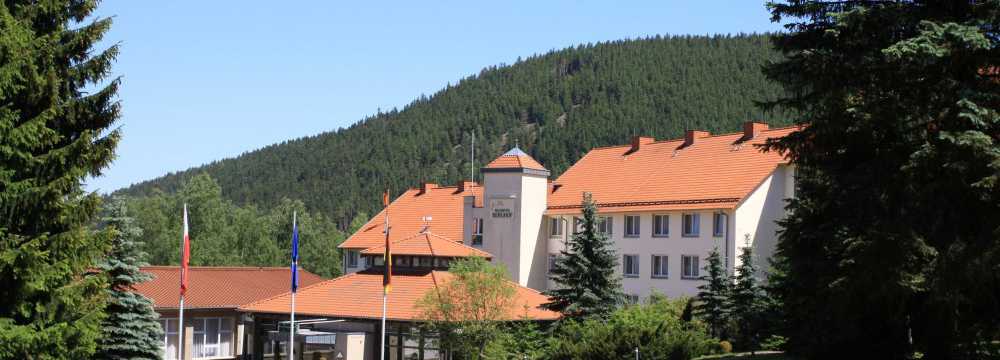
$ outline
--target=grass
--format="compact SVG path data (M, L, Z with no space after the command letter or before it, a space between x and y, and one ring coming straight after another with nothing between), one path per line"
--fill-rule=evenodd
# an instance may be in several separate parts
M736 353L717 355L712 355L695 358L694 360L768 360L790 360L792 359L784 355L784 353L780 352L759 351L752 355L748 352L744 353Z

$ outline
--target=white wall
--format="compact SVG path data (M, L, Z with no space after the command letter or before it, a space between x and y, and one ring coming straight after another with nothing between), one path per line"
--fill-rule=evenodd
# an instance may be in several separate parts
M691 211L676 211L621 213L599 213L598 216L612 216L613 228L610 238L614 244L619 262L617 272L620 276L623 271L623 254L638 254L639 262L639 275L635 277L625 277L622 282L625 294L637 295L644 299L655 291L671 297L696 295L700 280L682 279L681 255L693 255L699 257L699 267L703 268L707 263L706 259L710 251L718 245L720 253L725 253L726 238L729 234L728 226L721 237L713 236L713 214L719 212L727 215L727 219L731 219L731 211L717 210L695 210ZM564 232L561 237L548 239L548 251L554 255L566 247L565 242L572 234L573 217L578 215L554 216L563 219ZM682 237L682 215L686 213L700 213L700 230L697 237ZM669 271L667 278L652 278L652 255L667 255ZM669 234L665 237L656 237L652 236L654 215L669 215ZM626 214L640 216L640 232L638 237L624 237ZM550 232L547 216L543 234L547 237ZM553 282L549 280L546 287L554 286ZM705 269L699 269L702 275Z
M787 166L780 166L752 191L750 195L739 204L736 210L734 235L736 252L733 257L732 265L735 267L740 265L738 257L741 248L747 245L746 237L749 236L750 244L756 256L756 262L760 276L764 276L769 265L768 259L773 255L777 244L779 225L775 222L785 217L786 196L794 196L794 169Z

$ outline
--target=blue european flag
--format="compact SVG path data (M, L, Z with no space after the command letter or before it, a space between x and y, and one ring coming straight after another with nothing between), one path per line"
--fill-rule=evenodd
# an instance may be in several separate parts
M293 230L292 247L291 280L291 290L293 293L296 292L298 285L298 275L297 271L298 255L298 233L296 221L294 214L293 216Z

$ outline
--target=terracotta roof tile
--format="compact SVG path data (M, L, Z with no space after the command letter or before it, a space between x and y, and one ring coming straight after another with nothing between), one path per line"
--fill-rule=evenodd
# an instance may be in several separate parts
M645 143L635 152L630 145L593 149L560 176L554 183L548 197L548 214L578 213L583 192L591 192L601 211L629 211L733 208L770 174L779 165L788 161L776 152L765 153L755 146L772 137L782 137L798 129L796 126L762 131L750 141L742 141L743 132L697 138L692 145L685 146L683 139Z
M542 165L533 158L516 147L503 154L485 166L488 169L521 169L546 170Z
M428 232L416 234L410 237L399 240L392 243L392 255L399 255L433 256L442 257L464 257L477 256L487 258L492 258L491 254L481 250L465 245L461 242L446 238L436 234ZM379 255L383 254L385 250L385 245L365 249L360 253L364 255Z
M296 299L296 314L341 318L355 318L376 319L382 316L382 275L380 271L372 269L321 282L306 288L299 288ZM387 318L394 320L420 320L421 311L416 304L427 292L452 279L453 275L445 271L394 271L392 279L392 289L387 301ZM559 314L538 307L547 301L547 297L537 291L511 283L516 289L516 305L512 308L510 319L521 319L525 314L530 318L541 320L553 320L558 318ZM287 313L290 306L290 292L240 307L243 311L263 313Z
M426 193L419 189L410 189L392 201L388 207L390 215L390 241L397 241L411 236L422 231L425 226L424 217L431 216L430 227L434 233L452 239L463 239L463 202L465 196L476 196L476 206L482 206L482 186L467 181L463 189L453 186L449 187L435 186L428 188ZM364 249L384 245L384 224L385 208L337 247L351 249Z
M290 270L286 267L189 267L188 289L185 299L185 308L233 308L289 291L290 287ZM140 269L152 275L153 279L135 286L137 292L151 299L156 309L170 309L179 307L179 293L180 275L178 266L148 266ZM320 276L300 269L300 286L308 286L324 280Z

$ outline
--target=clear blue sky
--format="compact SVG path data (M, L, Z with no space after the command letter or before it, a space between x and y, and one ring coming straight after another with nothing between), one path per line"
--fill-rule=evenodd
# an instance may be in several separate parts
M378 110L401 107L422 94L430 94L489 65L512 63L518 58L578 44L662 34L705 34L776 31L761 0L717 1L446 1L352 2L330 1L157 1L105 0L98 9L98 16L115 16L115 24L105 40L123 44L114 72L124 78L120 94L124 113L118 124L124 133L116 161L101 177L88 180L87 190L107 192L164 174L240 154L270 144L345 127Z

